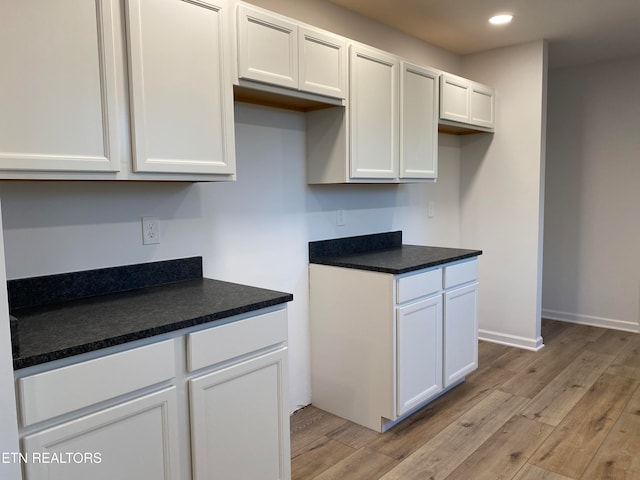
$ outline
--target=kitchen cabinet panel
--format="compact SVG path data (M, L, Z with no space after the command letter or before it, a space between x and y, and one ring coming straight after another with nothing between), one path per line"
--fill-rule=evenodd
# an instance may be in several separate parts
M299 89L317 94L340 98L347 98L348 61L347 41L343 38L314 28L299 26Z
M244 313L222 325L198 325L169 334L171 338L142 345L136 340L136 347L119 346L117 351L95 358L75 358L75 363L54 370L42 363L27 371L17 370L18 395L28 412L28 420L20 425L22 453L31 459L35 455L57 455L76 452L98 453L99 464L87 462L28 462L25 480L144 479L186 480L217 478L290 480L287 320L286 308L272 307Z
M25 462L25 480L84 480L88 479L105 480L128 480L151 479L179 480L178 432L176 402L176 387L171 387L62 424L27 436L23 440L24 453L30 461ZM63 461L52 461L58 457Z
M248 80L264 84L240 82L242 86L279 94L280 98L289 95L294 96L301 95L318 103L341 104L347 93L348 60L347 43L344 38L265 10L244 4L239 4L237 11L237 36L238 74L239 80ZM271 90L267 86L283 87L290 90Z
M438 295L429 298L397 309L396 327L397 349L397 415L401 416L415 407L438 394L443 389L442 378L443 373L442 366L442 295Z
M217 0L213 2L185 2L177 0L128 0L127 16L131 103L134 171L140 172L215 174L231 175L235 173L233 114L233 96L226 48L227 40L225 3Z
M444 359L444 386L446 387L455 383L477 368L478 364L477 317L477 307L478 283L472 284L445 292L444 319L444 348L445 352Z
M20 378L17 380L21 409L21 425L26 426L105 401L171 379L175 376L174 353L174 341L168 340L139 348L133 349ZM61 389L59 385L72 385L82 378L83 387L70 396L67 389ZM104 379L116 375L118 382L105 382Z
M312 403L317 407L379 432L384 431L462 380L477 367L477 276L471 281L461 273L477 271L476 258L459 262L451 262L438 267L396 275L382 272L310 263L310 309L311 331ZM443 290L443 271L450 268L467 282L453 285L451 289Z
M402 62L400 137L400 177L406 179L414 178L423 179L437 179L437 167L438 141L437 134L439 90L439 72L406 62Z
M398 163L399 151L398 147L399 125L398 118L399 60L393 56L362 46L352 45L350 57L350 73L351 163L350 177L357 179L395 179L398 175Z
M495 125L495 89L452 74L444 73L441 75L440 119L442 124L455 126L467 126L469 131L475 129L481 131L492 132Z
M29 0L7 0L3 5L0 21L0 62L3 71L0 80L0 170L114 172L120 169L119 154L121 140L118 127L118 117L121 110L116 99L116 69L115 38L118 34L114 21L116 0L105 0L74 2L59 0L44 2Z
M238 53L239 77L268 83L291 88L298 88L298 32L297 25L283 17L243 5L238 5Z
M190 380L192 438L194 447L192 451L194 480L219 478L224 479L251 480L258 478L268 480L284 480L290 478L289 427L286 393L286 347L272 352Z

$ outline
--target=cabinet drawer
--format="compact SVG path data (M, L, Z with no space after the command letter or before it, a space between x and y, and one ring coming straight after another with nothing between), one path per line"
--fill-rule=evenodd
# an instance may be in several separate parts
M436 293L442 289L442 269L437 269L411 275L397 279L397 302L398 304L434 293Z
M174 340L169 340L142 347L18 379L18 387L20 399L22 425L26 426L89 406L175 377L175 363Z
M476 259L444 267L444 288L446 289L469 282L474 281L478 279L478 263Z
M189 371L193 371L253 352L257 350L287 341L287 317L286 310L282 309L219 326L187 335L187 347L188 367Z

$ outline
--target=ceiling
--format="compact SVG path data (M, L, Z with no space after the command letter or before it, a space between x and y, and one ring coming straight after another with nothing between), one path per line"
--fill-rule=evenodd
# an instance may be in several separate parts
M459 55L463 55L546 38L549 43L549 63L551 67L574 65L640 54L640 0L327 0L335 4L385 24ZM488 18L499 13L513 13L514 19L510 25L493 26L488 23Z

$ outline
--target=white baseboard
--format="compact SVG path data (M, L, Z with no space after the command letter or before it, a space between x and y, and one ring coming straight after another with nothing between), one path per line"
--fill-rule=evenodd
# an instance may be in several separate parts
M479 329L478 334L480 340L491 342L533 351L537 351L544 347L542 336L535 339L490 331L482 329Z
M640 324L635 322L585 315L546 309L542 309L542 317L547 319L585 325L612 329L637 333L640 333Z

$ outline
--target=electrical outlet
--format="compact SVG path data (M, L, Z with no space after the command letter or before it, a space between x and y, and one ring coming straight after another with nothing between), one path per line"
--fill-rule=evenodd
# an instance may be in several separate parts
M142 217L142 239L144 245L153 244L159 244L160 242L159 221L159 217Z
M434 201L428 201L428 203L427 214L428 218L433 218L435 215L435 209L436 209Z
M345 210L339 208L336 212L336 226L344 226L346 223L346 217Z

